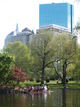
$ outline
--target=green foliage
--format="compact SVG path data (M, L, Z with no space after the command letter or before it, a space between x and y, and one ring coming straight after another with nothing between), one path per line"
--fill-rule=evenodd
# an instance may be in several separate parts
M70 64L67 68L67 76L71 78L73 78L74 72L73 72L75 69L75 61L74 64Z
M6 54L4 54L0 53L0 84L7 84L11 78L12 74L12 69L14 61L12 57L11 57Z
M65 59L69 59L73 54L74 51L75 53L75 48L76 42L74 37L72 37L74 36L67 33L61 33L59 34L53 38L51 45L52 43L54 44L50 46L54 47L53 50L55 53L56 58L58 58L61 59L59 58Z
M75 80L79 81L80 79L80 46L78 46L78 48L76 50L76 54L74 58L75 62L75 64L74 75L73 76Z
M58 35L54 37L52 41L53 45L50 46L54 47L52 51L54 52L54 58L55 60L53 64L56 72L60 78L63 84L65 85L66 83L67 74L66 76L67 72L67 69L68 65L73 63L74 62L73 57L75 55L76 49L76 38L72 35L68 33L58 33L60 34L56 34Z
M52 67L48 68L50 67L46 67L45 70L45 81L46 79L50 79L54 80L55 78L55 71Z
M45 68L49 66L50 66L51 62L52 64L53 58L53 54L54 56L50 43L53 37L53 32L51 31L43 31L45 30L38 32L38 35L37 33L31 42L31 46L30 44L32 52L34 56L34 60L35 60L33 65L33 69L35 74L38 78L42 78L40 79L44 81L45 76L44 78L44 76Z
M12 42L14 43L9 43L8 46L4 49L4 53L5 52L14 57L15 59L15 66L16 66L22 69L22 70L27 72L28 74L30 71L30 69L33 62L33 57L32 57L30 49L25 45L20 42Z
M42 75L44 75L43 79L44 77L44 79L49 77L50 77L50 72L51 74L50 69L52 68L52 64L53 65L58 76L55 75L55 72L54 74L56 78L59 77L57 78L61 78L61 80L65 80L63 78L64 76L66 82L66 72L68 65L73 63L73 57L75 53L76 49L76 38L72 35L69 33L61 33L55 34L54 31L49 31L51 30L44 31L44 30L40 32L33 38L31 45L31 48L35 59L34 68L35 73L36 75L37 73L38 79L40 75L42 78ZM69 70L71 68L68 68L68 72ZM38 75L38 73L39 75L38 77ZM48 74L48 77L47 76Z

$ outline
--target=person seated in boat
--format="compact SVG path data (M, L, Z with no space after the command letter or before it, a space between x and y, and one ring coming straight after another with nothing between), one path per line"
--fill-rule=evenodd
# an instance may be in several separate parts
M34 86L32 86L32 92L34 92L38 93L43 91L44 89L42 86L38 85Z
M44 87L44 91L47 91L48 89L46 85Z
M37 92L39 91L39 86L38 85L34 87L34 91Z
M26 89L27 92L29 92L33 89L32 88L31 86L27 86Z
M38 90L37 86L32 86L32 89L29 91L33 93L38 92Z

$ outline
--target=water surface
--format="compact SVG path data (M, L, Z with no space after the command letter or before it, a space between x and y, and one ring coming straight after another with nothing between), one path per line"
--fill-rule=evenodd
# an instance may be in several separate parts
M72 89L52 89L52 91L50 93L38 94L33 95L32 93L32 95L28 94L0 94L0 107L80 107L80 90Z

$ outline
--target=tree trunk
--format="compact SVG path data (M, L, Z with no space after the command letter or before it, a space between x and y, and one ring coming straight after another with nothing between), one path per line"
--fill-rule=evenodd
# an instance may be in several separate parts
M65 88L66 86L66 73L67 63L65 59L63 66L63 74L62 83Z
M45 64L45 60L43 59L42 67L42 71L41 80L41 84L44 84L44 74Z

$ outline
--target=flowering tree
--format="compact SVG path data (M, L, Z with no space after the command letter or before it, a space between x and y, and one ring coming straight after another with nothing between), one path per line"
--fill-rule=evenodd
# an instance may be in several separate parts
M12 80L18 81L17 82L17 83L27 81L25 80L29 80L29 78L27 74L20 69L22 68L14 67L13 70Z

